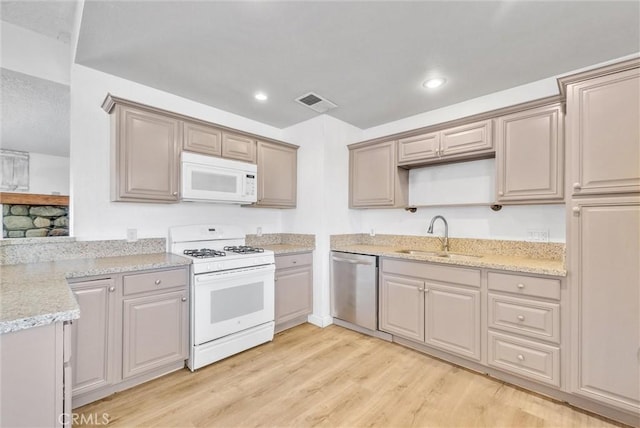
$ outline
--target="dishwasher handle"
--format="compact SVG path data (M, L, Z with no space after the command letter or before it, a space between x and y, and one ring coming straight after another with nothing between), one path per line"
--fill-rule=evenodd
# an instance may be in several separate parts
M371 265L374 263L362 261L350 259L342 258L333 256L332 259L333 261L344 262L352 264Z

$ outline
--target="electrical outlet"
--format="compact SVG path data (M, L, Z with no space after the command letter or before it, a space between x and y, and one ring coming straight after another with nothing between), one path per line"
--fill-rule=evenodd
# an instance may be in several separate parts
M256 233L258 237L261 237L262 235L262 227L257 227Z
M137 229L131 228L129 229L127 229L126 233L128 242L133 242L137 241Z
M549 230L547 229L528 229L527 232L527 241L532 242L549 242Z

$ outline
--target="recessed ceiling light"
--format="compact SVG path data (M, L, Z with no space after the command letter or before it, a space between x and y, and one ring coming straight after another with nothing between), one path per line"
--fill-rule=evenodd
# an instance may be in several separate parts
M263 92L257 92L254 94L254 98L259 101L266 101L268 98L267 94L266 94Z
M431 89L436 88L442 85L446 82L446 78L430 78L432 79L425 80L423 83L423 87Z

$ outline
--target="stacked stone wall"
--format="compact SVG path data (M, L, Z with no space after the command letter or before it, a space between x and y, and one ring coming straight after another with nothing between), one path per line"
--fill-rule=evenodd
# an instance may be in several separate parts
M69 236L69 227L68 206L50 206L34 205L2 204L3 220L3 238L45 237L48 236Z

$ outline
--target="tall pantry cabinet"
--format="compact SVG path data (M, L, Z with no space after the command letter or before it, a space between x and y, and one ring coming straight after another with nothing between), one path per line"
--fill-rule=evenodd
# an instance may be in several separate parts
M566 130L568 179L567 192L570 197L567 205L568 227L568 276L572 305L571 388L573 393L625 411L637 416L640 409L640 120L640 60L636 59L596 70L562 78L559 82L567 97Z

